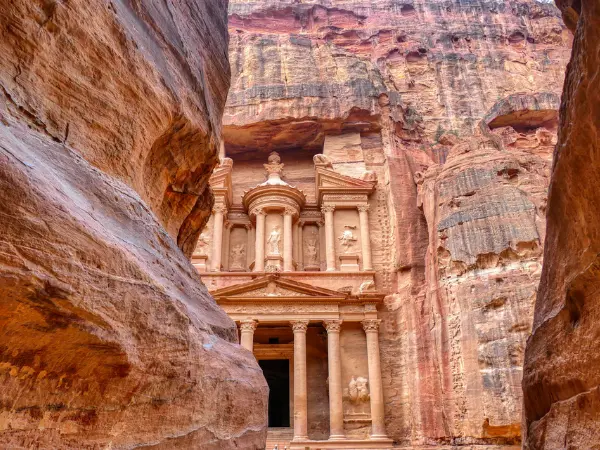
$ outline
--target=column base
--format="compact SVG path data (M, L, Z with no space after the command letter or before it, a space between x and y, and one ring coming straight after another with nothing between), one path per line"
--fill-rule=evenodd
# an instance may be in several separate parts
M292 440L289 449L292 450L304 450L308 449L313 450L325 450L329 449L334 450L358 450L362 449L367 450L374 450L378 449L385 450L392 450L393 446L393 442L391 439L374 441L369 439L358 439L349 438L340 441L322 440Z
M341 441L346 440L346 436L344 435L331 435L328 440L331 441Z
M308 441L308 436L301 436L295 437L297 436L293 437L293 438L291 442L298 442L303 441L301 442Z
M359 271L359 256L350 254L343 254L338 257L340 262L340 271L345 272L354 272Z
M385 440L383 441L389 440L389 437L386 435L370 435L369 438L369 440Z

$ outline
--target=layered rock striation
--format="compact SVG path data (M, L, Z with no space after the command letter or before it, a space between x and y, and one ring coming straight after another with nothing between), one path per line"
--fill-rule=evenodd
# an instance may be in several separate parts
M366 169L376 173L379 181L370 226L377 288L389 294L382 312L381 342L387 431L397 444L415 445L466 444L515 445L520 442L522 397L520 388L525 341L531 328L534 300L540 275L545 226L546 194L553 147L556 141L557 112L571 38L555 5L539 1L438 3L430 0L308 1L277 0L259 1L232 0L229 9L230 49L232 84L223 119L226 156L241 160L272 151L321 153L327 136L340 135L341 151L352 152L360 144Z
M523 380L524 402L524 449L593 448L600 445L600 399L598 367L600 355L596 342L600 325L598 288L600 244L598 222L599 206L596 186L600 176L600 163L597 159L600 151L599 131L600 127L600 4L585 0L581 2L557 1L566 23L574 33L573 53L567 71L560 112L560 125L554 159L547 211L547 233L541 282L536 301L532 334L527 343Z
M211 208L212 198L207 184L220 142L221 118L229 83L225 2L188 0L176 3L76 1L39 1L13 1L0 10L1 49L0 74L0 299L0 445L4 448L262 448L265 438L267 385L252 355L238 346L235 325L212 300L184 253L190 252Z

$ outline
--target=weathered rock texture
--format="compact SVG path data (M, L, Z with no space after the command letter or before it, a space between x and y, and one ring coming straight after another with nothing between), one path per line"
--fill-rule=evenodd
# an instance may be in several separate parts
M1 448L201 448L206 449L261 448L265 438L267 387L253 356L238 346L234 324L214 303L183 252L189 253L213 202L206 183L216 159L229 74L227 66L226 1L188 1L158 3L143 1L22 1L4 3L0 12L0 210L0 444Z
M571 40L555 5L533 0L514 2L435 2L431 0L310 0L306 1L278 0L257 1L231 0L229 14L232 85L225 110L224 131L226 154L240 160L258 152L303 150L312 154L322 152L325 135L359 133L366 168L376 172L379 178L371 224L374 265L377 271L377 288L389 293L382 316L381 344L388 434L399 444L519 444L521 431L521 373L524 343L530 329L545 230L545 193L556 130L558 101Z
M595 448L600 447L600 352L597 344L600 327L600 299L598 292L600 277L600 225L598 220L600 209L597 185L600 180L600 7L598 2L585 0L581 2L557 1L566 23L575 33L572 59L568 67L560 112L560 126L552 173L547 212L547 236L544 251L544 262L540 286L536 302L532 334L527 343L523 381L526 437L523 445L528 449Z

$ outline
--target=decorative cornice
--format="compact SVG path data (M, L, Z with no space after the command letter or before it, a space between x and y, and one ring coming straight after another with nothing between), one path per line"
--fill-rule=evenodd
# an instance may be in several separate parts
M341 329L342 320L334 319L330 320L324 320L323 323L328 333L339 333Z
M361 321L363 328L365 332L377 332L379 328L381 321L381 319L366 319L362 321Z
M310 321L306 319L302 319L302 320L289 321L292 327L294 333L299 332L306 333L309 322Z
M253 332L257 327L258 323L256 320L251 319L248 319L240 321L240 329L242 332L247 331Z

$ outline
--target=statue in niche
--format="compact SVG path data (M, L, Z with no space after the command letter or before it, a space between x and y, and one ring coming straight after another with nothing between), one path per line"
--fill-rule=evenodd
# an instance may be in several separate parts
M245 244L239 244L234 246L231 252L231 264L230 269L235 270L244 269L244 260L246 252L246 248Z
M317 243L316 239L307 239L305 241L306 247L307 265L312 266L318 265L317 254L318 252L317 247Z
M209 237L205 234L207 233L201 233L201 234L198 240L196 248L196 252L201 255L207 255L207 253L209 242Z
M267 241L268 246L269 250L269 254L275 255L279 255L280 251L279 246L281 238L280 227L276 225L272 230Z
M341 241L341 245L344 249L344 253L349 253L354 250L354 247L356 243L357 239L353 234L352 230L356 228L355 226L350 226L346 225L344 230L339 238L337 239Z
M368 387L368 379L361 377L356 378L353 376L349 384L348 391L348 397L352 403L356 404L368 401L370 398Z

